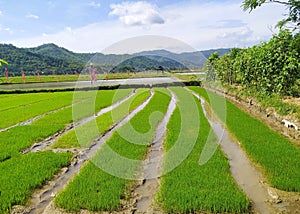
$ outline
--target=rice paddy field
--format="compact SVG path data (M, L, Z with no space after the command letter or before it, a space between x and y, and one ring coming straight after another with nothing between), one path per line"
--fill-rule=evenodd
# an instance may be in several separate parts
M211 105L212 110L233 137L250 162L263 176L270 187L274 190L300 195L300 149L285 138L269 128L259 120L252 117L224 98L216 94L199 87L169 87L169 88L101 90L96 91L66 92L11 94L0 95L0 213L29 213L38 207L38 213L72 212L77 213L83 210L100 213L104 212L123 213L142 213L139 203L148 192L152 191L154 196L150 204L141 206L150 213L225 213L264 213L238 183L232 173L232 162L219 144L219 139L212 129L200 102L192 93L199 95L209 104L225 101L226 109L218 109ZM162 150L161 163L158 167L161 175L148 178L142 174L146 161L156 161L155 157L149 155ZM157 188L135 194L137 188L148 182L157 182ZM215 148L205 164L199 164L201 153L210 146ZM168 121L163 120L173 100L176 106ZM62 190L57 191L48 184L61 182L65 178ZM34 202L35 195L47 193L52 196L48 200L38 199ZM267 204L276 213L276 207L266 198L261 202ZM154 139L161 141L161 147L156 149ZM159 129L160 125L166 126L166 133L161 133ZM226 111L226 119L222 114ZM295 211L296 207L289 210ZM76 173L70 174L76 169Z

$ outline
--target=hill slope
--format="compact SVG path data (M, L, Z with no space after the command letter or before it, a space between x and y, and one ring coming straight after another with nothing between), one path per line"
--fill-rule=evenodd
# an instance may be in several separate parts
M161 66L167 68L175 68L179 69L186 68L194 69L201 68L204 64L209 55L218 50L221 57L224 53L228 53L231 49L222 49L202 51L183 53L178 54L163 50L150 51L142 52L131 55L127 54L117 55L113 54L107 55L100 53L95 54L91 53L75 53L66 49L53 44L46 44L33 48L18 48L12 45L0 44L0 58L2 58L9 62L8 68L11 75L21 75L20 69L24 70L27 75L34 74L37 69L46 74L51 74L74 73L75 70L80 71L86 67L88 62L92 62L100 69L98 70L106 72L115 67L115 69L125 66L126 63L138 63L138 65L132 66L144 71L146 67L152 68ZM145 56L147 57L138 58L130 62L123 62L137 56ZM1 72L2 77L5 72ZM2 71L5 69L2 66Z

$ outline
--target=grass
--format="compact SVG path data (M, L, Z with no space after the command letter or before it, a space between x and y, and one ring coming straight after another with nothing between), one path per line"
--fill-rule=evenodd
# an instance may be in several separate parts
M157 111L162 113L166 112L170 97L165 90L155 90L155 94L146 107L133 117L130 122L119 128L127 130L130 124L141 133L151 133L143 136L140 140L138 145L121 137L119 133L115 132L111 138L105 143L92 159L68 185L54 200L56 205L70 211L78 211L81 209L87 209L93 211L110 211L117 210L120 206L122 197L125 200L130 192L133 181L122 178L123 176L134 177L136 172L140 168L140 164L125 164L123 157L129 158L132 160L140 160L144 158L149 144L154 133L154 128L162 118L163 114L156 114L151 121L152 127L144 121L147 120L152 113ZM114 176L112 173L122 173L122 176ZM120 156L110 156L113 155L112 151L116 152Z
M52 146L52 148L65 148L85 146L89 146L95 138L103 133L111 127L112 125L120 120L144 101L150 94L149 90L142 89L138 89L135 96L131 98L117 107L113 110L102 115L97 117L95 121L91 121L78 127L71 131L61 136Z
M42 187L46 180L51 179L56 172L61 168L67 165L71 159L72 153L52 153L54 152L47 152L31 153L17 158L13 158L4 162L0 164L0 213L10 213L13 205L25 205L28 201L32 193L35 188Z
M269 183L276 188L288 191L300 191L300 149L276 132L268 128L265 124L249 115L230 102L226 100L227 107L226 124L230 132L234 134L241 144L243 148L253 161L262 167ZM200 88L192 87L190 88L207 99L207 94L214 99L221 99L218 95ZM219 114L217 110L215 114Z
M206 164L202 165L199 164L199 158L204 148L210 129L209 124L203 113L198 101L193 98L188 101L188 92L181 88L173 88L179 100L178 106L171 117L167 127L168 131L165 143L166 155L163 166L165 170L178 161L178 156L181 153L177 151L172 153L172 149L183 150L193 144L194 146L189 154L178 167L162 177L161 184L161 188L157 198L158 202L163 208L166 213L197 213L208 212L219 213L224 212L237 213L249 211L249 201L244 193L238 187L231 175L228 161L222 152L219 147ZM199 133L194 123L185 123L183 120L193 121L193 117L200 120L200 126ZM191 114L188 106L196 105L193 103L197 103L197 111ZM195 139L190 135L196 135L196 143L190 142ZM184 123L184 127L178 125ZM213 143L216 143L215 135ZM199 114L197 117L195 114ZM190 132L184 131L189 130Z

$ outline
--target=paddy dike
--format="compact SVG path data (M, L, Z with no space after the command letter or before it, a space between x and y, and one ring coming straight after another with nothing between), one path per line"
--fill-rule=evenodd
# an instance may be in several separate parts
M89 148L82 149L53 149L54 152L60 152L71 151L75 153L73 159L71 163L68 167L63 168L55 177L40 189L34 192L31 198L29 206L23 207L18 206L12 213L31 213L35 214L46 213L65 213L63 210L61 211L53 205L52 201L55 195L56 195L65 188L68 183L74 176L80 172L80 170L89 159L90 159L106 140L110 138L115 131L126 123L145 107L149 102L154 94L151 89L151 95L143 103L130 113L126 116L118 123L113 125L111 129L107 131L96 139Z

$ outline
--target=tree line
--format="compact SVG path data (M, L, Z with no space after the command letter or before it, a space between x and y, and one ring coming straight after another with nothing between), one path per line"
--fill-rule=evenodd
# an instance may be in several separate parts
M216 52L209 57L205 67L208 81L213 81L218 78L224 84L235 85L239 85L245 88L253 89L266 94L273 94L299 96L300 94L300 33L294 33L286 29L282 29L278 34L273 36L268 42L264 42L259 45L254 46L250 48L241 49L237 48L233 48L229 54L224 55L220 58L217 52Z

